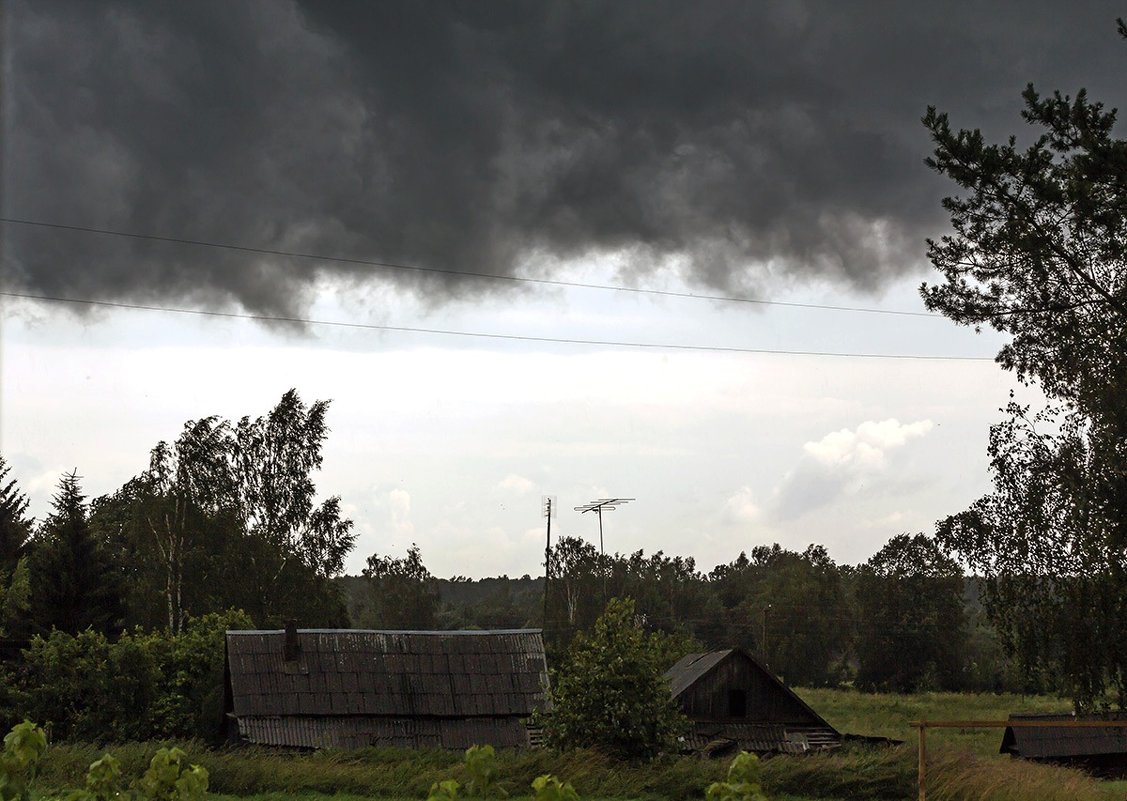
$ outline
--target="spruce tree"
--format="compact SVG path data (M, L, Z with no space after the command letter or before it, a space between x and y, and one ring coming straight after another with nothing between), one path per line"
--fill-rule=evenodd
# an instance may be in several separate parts
M25 551L31 530L31 521L25 516L29 503L27 496L19 491L15 479L9 479L10 467L0 455L0 575L11 575Z
M63 475L53 502L54 510L38 531L30 561L31 581L35 589L32 599L33 618L37 628L46 631L53 628L74 633L90 628L105 633L115 632L121 628L122 610L120 579L105 551L98 544L90 527L85 501L76 472Z
M25 516L29 503L27 496L18 489L15 479L9 479L10 467L0 455L0 636L12 636L21 637L27 633L27 614L30 603L30 582L26 555L31 531L32 521Z

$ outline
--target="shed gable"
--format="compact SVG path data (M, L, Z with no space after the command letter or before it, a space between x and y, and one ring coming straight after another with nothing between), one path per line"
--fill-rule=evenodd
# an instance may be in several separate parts
M673 697L679 700L683 710L690 719L700 721L738 721L795 726L829 727L828 723L784 685L748 653L739 648L686 656L667 672Z

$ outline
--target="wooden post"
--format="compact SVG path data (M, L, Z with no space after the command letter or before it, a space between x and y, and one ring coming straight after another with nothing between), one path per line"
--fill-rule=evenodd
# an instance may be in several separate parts
M919 801L926 801L926 721L920 721L918 725L918 797Z
M926 728L1060 728L1075 729L1082 728L1127 729L1127 719L1097 720L1050 720L1042 719L1024 720L1019 718L1007 720L978 720L912 721L907 725L918 728L918 801L926 801Z

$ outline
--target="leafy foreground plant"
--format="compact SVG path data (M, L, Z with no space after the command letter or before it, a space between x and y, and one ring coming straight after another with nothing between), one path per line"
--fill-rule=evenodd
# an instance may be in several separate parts
M744 751L736 756L729 769L727 781L714 783L707 788L706 795L707 801L767 801L760 784L759 762L757 756Z
M47 746L46 736L44 730L28 721L23 722L14 727L3 740L4 749L0 756L0 801L28 801L30 786Z
M91 763L86 773L84 786L61 794L64 801L204 801L208 787L208 771L201 766L187 763L187 755L180 748L160 748L153 757L145 773L127 787L123 787L120 762L108 753ZM30 787L47 748L46 734L42 728L28 720L14 727L4 739L4 748L0 756L0 801L30 801Z
M497 768L495 751L491 745L470 747L465 753L464 765L471 778L465 786L468 797L487 798L493 796L506 797L508 792L497 782ZM531 784L534 801L580 801L578 794L570 783L562 783L552 774L538 776ZM426 801L456 801L459 797L460 783L452 778L432 784Z
M556 777L549 774L538 777L532 782L533 796L534 801L579 801L579 795L570 783L561 783Z
M498 781L499 770L494 749L492 745L476 746L470 747L465 753L465 767L471 778L466 785L467 794L473 797L485 798L498 797L502 798L507 797L508 792Z

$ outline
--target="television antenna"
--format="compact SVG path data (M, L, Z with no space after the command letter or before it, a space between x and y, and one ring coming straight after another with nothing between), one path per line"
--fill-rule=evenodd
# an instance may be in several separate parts
M600 563L603 574L602 591L604 608L606 604L606 578L604 544L602 515L604 511L614 511L617 507L637 499L631 498L604 498L595 500L573 508L582 514L590 512L596 513L599 519L600 555Z

